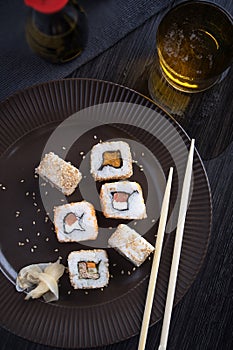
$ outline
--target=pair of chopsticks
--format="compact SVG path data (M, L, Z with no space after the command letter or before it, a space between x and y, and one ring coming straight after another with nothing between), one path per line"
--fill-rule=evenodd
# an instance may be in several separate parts
M182 243L186 214L188 206L188 202L191 182L192 171L194 151L194 139L192 139L188 157L182 189L181 196L176 233L174 248L169 280L166 302L163 323L160 341L159 350L166 350L171 317L172 310L176 286L177 277ZM154 294L162 249L163 241L167 219L170 197L173 172L173 168L171 166L169 173L164 195L161 212L155 249L149 282L145 307L139 341L138 350L144 350L147 336Z

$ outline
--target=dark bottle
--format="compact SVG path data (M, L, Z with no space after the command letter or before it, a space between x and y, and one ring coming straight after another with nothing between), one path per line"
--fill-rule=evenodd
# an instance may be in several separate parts
M32 50L41 57L52 63L63 63L72 60L81 54L86 44L88 33L87 19L85 13L79 6L76 0L25 0L25 4L31 7L31 10L26 23L26 38L29 45Z

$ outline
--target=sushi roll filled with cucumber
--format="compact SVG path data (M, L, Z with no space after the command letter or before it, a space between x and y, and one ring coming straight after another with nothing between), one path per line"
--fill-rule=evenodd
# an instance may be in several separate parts
M100 143L96 145L92 148L91 155L91 173L95 181L99 181L115 179L124 179L128 178L133 175L132 162L132 157L129 145L125 142L121 141L115 141L111 142L106 142Z
M74 289L90 289L101 288L107 286L109 281L108 258L106 251L101 249L95 249L93 250L86 250L74 251L69 254L68 259L68 265L70 281Z
M108 218L133 219L143 219L147 217L145 204L141 187L137 182L123 181L118 181L120 182L106 183L101 186L100 197L101 206L104 216Z
M44 156L39 165L34 171L45 180L50 182L51 185L55 187L67 196L72 194L75 190L82 178L81 172L75 167L58 156L52 152L50 152Z
M96 217L95 210L92 204L86 201L80 201L82 202L71 203L59 206L54 208L54 223L58 241L63 242L77 242L85 240L93 240L97 238L98 232L98 226Z
M112 235L108 241L109 246L113 248L133 263L137 267L141 265L154 250L153 246L137 232L126 225L120 224Z

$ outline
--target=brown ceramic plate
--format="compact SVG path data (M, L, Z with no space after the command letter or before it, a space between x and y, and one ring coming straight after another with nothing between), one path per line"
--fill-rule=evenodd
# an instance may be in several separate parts
M100 210L98 194L101 184L94 182L90 175L89 152L94 144L101 140L122 139L130 144L135 162L132 180L138 181L142 186L147 208L148 219L140 220L126 221L154 245L163 193L170 165L175 168L169 217L151 320L152 325L162 317L166 295L180 193L190 140L178 124L162 110L145 97L129 89L111 83L85 79L73 79L52 82L36 86L19 93L2 103L0 121L0 189L1 203L0 220L1 224L0 247L0 276L1 294L0 298L1 326L20 336L32 341L58 347L77 348L93 347L118 342L139 333L143 313L151 261L147 260L140 268L135 269L132 264L107 246L107 239L122 220L112 220L104 218ZM109 267L111 276L109 286L103 290L73 291L66 273L60 280L60 298L58 302L47 304L41 300L24 301L24 293L18 293L15 289L15 280L17 273L22 267L33 263L55 261L58 257L62 257L62 262L67 266L67 257L70 251L81 249L90 249L97 247L106 249L109 257ZM199 154L195 151L192 188L186 221L175 303L182 298L196 277L205 256L210 233L211 217L211 202L208 182ZM85 199L95 204L99 226L99 235L96 241L77 243L58 243L53 230L52 206ZM38 179L34 177L34 170L40 161L42 154L48 151L53 151L80 168L84 176L79 188L71 196L66 198L48 184L44 187Z

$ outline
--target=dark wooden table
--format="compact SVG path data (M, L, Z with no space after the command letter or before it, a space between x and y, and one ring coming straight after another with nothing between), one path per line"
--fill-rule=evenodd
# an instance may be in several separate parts
M232 194L233 190L233 145L232 141L233 131L233 101L232 97L233 77L233 68L223 81L205 92L193 95L188 99L185 109L182 102L183 113L172 114L191 138L196 138L196 147L204 162L211 187L213 204L213 222L211 236L207 254L202 267L195 281L186 294L173 311L168 344L168 350L233 350L233 344L233 226ZM155 61L155 52L156 48L155 35L158 22L163 12L150 19L115 45L91 61L75 71L70 77L95 78L115 82L133 89L149 97L148 86L149 73ZM14 335L3 329L0 329L0 350L56 350L53 348L29 342ZM162 320L149 329L146 350L158 349ZM120 343L100 348L107 350L137 350L138 336ZM218 2L233 15L233 2L220 0Z

